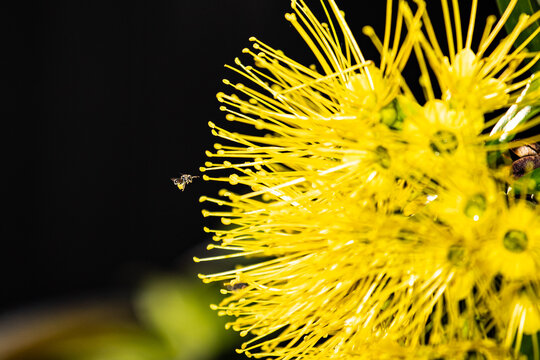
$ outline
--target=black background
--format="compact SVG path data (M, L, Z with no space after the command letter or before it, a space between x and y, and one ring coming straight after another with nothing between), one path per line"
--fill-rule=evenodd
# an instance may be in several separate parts
M201 228L213 222L202 218L198 198L201 194L215 194L220 186L197 180L182 193L168 180L182 172L196 174L205 160L204 152L214 141L207 126L208 121L224 121L215 98L215 93L224 89L220 80L230 74L222 65L241 55L241 48L250 45L248 38L254 35L302 62L313 63L309 50L282 15L290 10L288 0L128 1L69 1L15 2L0 12L2 84L6 90L2 100L2 199L0 269L0 312L6 312L32 304L88 293L108 292L130 287L142 275L151 270L176 270L191 259L182 255L208 240ZM337 1L369 58L377 59L368 39L361 34L362 26L370 23L382 35L385 1L356 1ZM494 2L481 0L477 33L483 27L485 14L497 14ZM439 13L430 3L434 23L443 35ZM319 2L310 1L315 9Z

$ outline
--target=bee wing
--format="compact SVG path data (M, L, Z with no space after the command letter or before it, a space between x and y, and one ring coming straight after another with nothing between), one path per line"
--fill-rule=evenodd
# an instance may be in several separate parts
M528 145L524 145L526 146L521 146L517 148L511 149L511 151L515 153L518 157L532 156L538 155L538 150L533 147L534 146Z

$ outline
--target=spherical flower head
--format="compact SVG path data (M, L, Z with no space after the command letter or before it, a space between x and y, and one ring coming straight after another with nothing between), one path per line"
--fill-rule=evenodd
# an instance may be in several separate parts
M322 2L327 21L320 23L303 1L292 1L293 13L286 16L317 58L317 66L304 66L253 37L253 48L242 51L253 58L254 67L236 59L234 70L249 81L249 85L224 80L236 93L217 95L227 119L253 127L248 133L234 132L210 122L213 134L224 140L207 153L204 179L242 186L241 191L221 190L219 198L201 197L217 209L203 211L203 215L220 217L224 228L206 229L219 244L208 247L230 253L195 261L247 258L249 263L216 274L200 275L204 282L222 282L227 297L213 307L222 316L234 316L227 326L249 337L238 351L250 356L281 359L428 358L465 358L474 356L497 359L511 356L513 334L519 333L500 304L509 303L529 314L527 329L534 329L535 315L526 302L505 301L505 295L515 300L518 287L527 288L533 305L538 297L538 230L537 212L521 202L510 201L504 190L504 178L487 165L487 153L505 144L485 145L494 138L484 134L486 112L501 109L524 84L510 85L520 70L509 63L523 58L523 51L509 52L518 30L488 57L486 51L502 24L487 29L476 54L470 50L474 25L468 29L466 41L450 38L448 56L439 47L423 1L416 1L415 13L406 1L400 1L396 17L392 12L393 1L387 0L386 33L380 41L369 27L363 29L380 53L380 61L366 59L334 1ZM420 66L425 102L419 103L400 74L413 50ZM432 88L429 64L443 93L439 100ZM445 11L445 24L461 28L457 14L452 24ZM459 14L458 1L453 1L453 13ZM395 33L391 35L392 19L397 18ZM499 339L507 333L510 341Z

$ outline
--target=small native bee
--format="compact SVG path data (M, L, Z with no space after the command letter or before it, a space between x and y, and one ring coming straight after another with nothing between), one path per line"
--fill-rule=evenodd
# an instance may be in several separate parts
M235 283L230 283L226 285L228 291L230 291L234 292L245 288L249 285L247 283L237 282Z
M540 143L534 143L512 149L512 153L513 152L517 158L512 165L512 172L515 178L518 178L531 171L539 167L540 167Z
M176 185L182 192L184 190L187 185L188 184L192 182L194 178L199 178L199 176L194 176L187 174L180 174L182 175L178 178L171 178L171 180L175 186Z

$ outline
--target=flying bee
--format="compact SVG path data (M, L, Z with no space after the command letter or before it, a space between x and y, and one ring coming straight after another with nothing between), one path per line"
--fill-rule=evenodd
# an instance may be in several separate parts
M171 180L175 186L176 186L182 191L184 190L187 185L187 184L192 183L193 179L198 178L200 177L198 176L194 176L187 174L180 174L182 175L178 178L171 178Z

